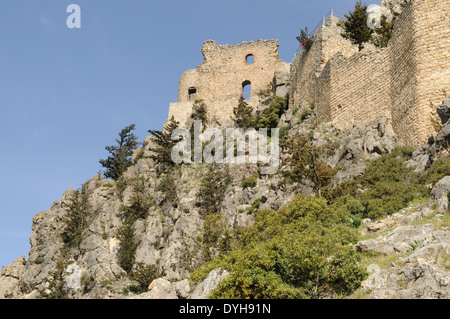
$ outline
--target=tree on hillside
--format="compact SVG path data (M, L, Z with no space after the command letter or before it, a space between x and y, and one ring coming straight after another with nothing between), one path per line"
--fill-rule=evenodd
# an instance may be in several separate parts
M347 21L343 22L342 25L344 31L341 35L345 38L350 40L353 44L357 44L360 51L364 48L364 43L370 41L372 36L373 30L368 27L367 22L368 17L367 10L367 6L360 1L358 1L355 5L354 11L349 13L348 15L346 14Z
M314 42L313 38L310 37L308 32L308 28L306 26L304 30L303 28L300 32L300 35L295 38L299 41L300 46L305 50L309 50L312 46Z
M253 108L250 106L248 104L243 96L241 96L239 100L238 106L233 109L234 119L234 121L237 127L242 128L245 130L253 126L254 122Z
M376 36L374 36L373 42L375 46L380 47L387 47L388 43L392 36L393 29L395 21L398 15L399 14L393 13L394 14L394 18L390 21L389 22L387 16L382 14L380 28L376 28L375 30Z
M172 116L169 120L164 126L163 131L155 130L149 130L148 132L152 135L151 139L153 147L150 147L150 149L154 154L149 156L158 163L174 164L173 163L171 155L172 149L179 140L172 140L172 134L174 130L178 128L180 123Z
M118 180L119 178L132 163L131 157L134 151L139 145L137 138L132 132L135 128L135 124L131 124L131 125L124 128L119 134L119 139L116 140L117 145L113 146L106 146L105 148L111 155L106 159L102 159L98 162L107 170L103 173L106 178L111 178L114 180Z

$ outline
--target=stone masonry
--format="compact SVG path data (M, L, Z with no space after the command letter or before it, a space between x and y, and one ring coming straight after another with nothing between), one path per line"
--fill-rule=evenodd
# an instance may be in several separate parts
M290 105L304 107L315 103L318 120L322 122L331 122L341 129L348 129L356 122L367 124L375 121L381 117L385 117L391 121L393 128L403 142L408 145L417 146L426 142L429 136L435 134L432 123L432 117L436 115L433 107L450 95L450 0L411 0L396 21L392 37L387 48L377 49L369 44L360 52L348 41L341 37L341 29L338 25L339 19L332 16L315 36L315 41L310 51L304 51L292 62L291 73Z
M194 69L185 72L181 75L179 83L178 102L170 104L169 113L169 119L172 115L184 126L189 119L195 99L203 99L208 108L208 113L215 118L214 120L220 123L231 118L233 114L233 108L237 106L239 98L243 95L244 86L249 84L251 88L251 94L247 102L256 109L259 101L257 93L268 88L273 81L276 74L288 73L291 65L279 59L278 50L279 44L278 40L260 40L232 45L220 45L212 40L206 40L201 51L204 57L203 64Z

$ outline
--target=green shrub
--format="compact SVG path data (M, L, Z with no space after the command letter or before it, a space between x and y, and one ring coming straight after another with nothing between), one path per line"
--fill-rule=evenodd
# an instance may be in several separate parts
M136 293L142 293L147 291L150 284L156 279L162 276L162 274L159 270L155 265L148 265L141 262L136 263L130 275L130 277L138 283L138 285L134 291Z
M163 199L161 203L161 205L165 204L166 203L172 203L175 207L177 204L178 197L177 192L177 190L174 177L172 172L168 171L166 175L162 178L159 184L157 189L163 193Z
M39 256L35 261L36 264L42 264L45 260L43 256Z
M259 114L256 117L254 125L255 129L259 129L264 128L268 130L268 134L270 134L272 128L277 128L280 118L287 108L287 99L285 98L275 96L271 100L269 107Z
M130 218L134 220L142 219L146 219L148 215L150 207L152 206L153 202L150 197L149 198L145 192L146 188L144 178L136 178L133 183L133 192L130 198L130 205L128 206L122 205L121 209L123 212L125 220L126 219Z
M243 96L241 96L238 103L238 106L233 109L234 118L234 122L237 127L246 130L254 125L254 119L255 119L253 107L249 106Z
M330 209L325 200L312 197L299 196L292 201L290 205L277 211L260 211L255 216L255 224L243 229L239 246L209 263L191 275L190 279L197 281L202 279L210 269L219 268L227 269L231 274L212 292L212 298L267 299L294 298L320 298L330 293L341 295L349 294L358 288L366 273L358 264L358 255L348 244L357 240L357 232L348 226L348 215Z
M384 154L375 160L371 162L362 175L348 182L343 183L331 191L328 198L335 206L345 210L353 216L360 218L365 218L378 219L394 213L404 208L414 199L421 198L429 194L429 189L424 185L424 181L420 174L414 172L413 169L406 167L405 162L412 158L413 149L408 147L397 147L394 151L388 154Z
M287 134L291 129L291 125L287 125L282 127L281 126L279 133L279 138L282 138L286 136Z
M208 166L208 170L203 176L198 190L197 197L196 205L199 209L200 213L204 216L211 214L215 214L220 212L221 207L225 194L230 182L230 177L229 172L227 167L223 170L219 168L218 164L212 164Z
M114 187L114 185L110 183L106 183L108 184L104 184L103 187L110 188Z
M172 149L179 141L178 139L172 140L172 134L174 130L178 128L180 123L175 120L173 115L169 120L164 126L162 131L156 130L149 130L148 132L152 135L151 137L152 145L155 145L149 149L153 154L149 157L157 163L166 165L170 167L174 165L174 163L172 160Z
M310 144L308 138L302 135L298 135L283 140L283 147L285 148L285 152L291 154L290 165L290 169L282 172L283 176L291 182L297 182L312 187L318 196L321 197L327 192L327 189L333 177L336 175L337 169L331 167L327 163L320 159L320 157L322 150Z
M257 173L242 180L241 187L244 189L248 188L252 188L256 186L259 177L259 173Z
M450 156L448 155L443 157L442 157L435 161L427 171L426 174L426 182L427 184L431 184L433 186L440 180L446 176L450 175Z
M295 38L299 41L299 43L302 48L303 49L307 51L311 48L314 42L314 39L309 36L308 28L306 26L305 29L300 31L300 35Z

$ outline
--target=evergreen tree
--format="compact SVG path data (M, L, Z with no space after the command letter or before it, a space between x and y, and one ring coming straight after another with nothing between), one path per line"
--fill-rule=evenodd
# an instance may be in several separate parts
M241 96L239 100L238 106L233 109L234 119L235 124L238 128L242 128L245 130L253 126L254 122L253 108L250 106L248 104L243 96Z
M344 16L348 19L342 25L344 31L342 34L343 37L350 40L353 44L357 44L360 51L364 48L364 43L369 41L372 36L373 30L368 27L367 22L368 17L367 10L367 6L360 1L355 4L355 10Z
M84 230L88 224L87 219L89 215L88 207L87 196L84 190L80 190L75 191L70 203L65 218L64 216L65 229L63 235L62 233L63 240L66 244L72 247L78 246L81 242L82 238L82 234Z
M172 134L174 130L178 128L180 123L175 120L173 115L169 120L164 126L163 131L153 130L148 131L152 136L151 140L152 140L154 147L149 149L155 153L150 157L158 163L174 164L173 163L171 156L172 149L179 140L172 140Z
M207 107L203 100L201 99L196 99L193 106L193 111L191 115L191 117L193 120L197 120L202 121L202 122L204 126L208 123L207 112Z
M135 262L135 256L138 245L134 238L135 234L135 230L134 221L132 218L127 218L123 226L120 230L118 234L118 238L120 241L120 247L117 256L118 262L121 268L125 270L128 274L131 271Z
M299 41L301 47L305 50L309 50L312 46L314 42L314 40L309 36L308 29L306 26L305 29L300 31L300 35L295 38Z
M139 142L137 142L137 137L131 132L135 129L135 125L131 124L122 130L119 134L119 139L116 139L117 145L113 146L108 146L104 148L112 155L105 159L99 160L100 164L107 170L103 173L106 178L111 178L114 180L118 180L119 178L132 163L131 156L136 148L139 146Z
M377 36L375 37L373 41L375 46L380 47L387 47L388 43L392 36L392 33L394 25L396 18L399 15L394 13L394 18L389 22L387 21L387 17L384 15L382 15L381 20L381 24L380 28L377 28L374 30Z

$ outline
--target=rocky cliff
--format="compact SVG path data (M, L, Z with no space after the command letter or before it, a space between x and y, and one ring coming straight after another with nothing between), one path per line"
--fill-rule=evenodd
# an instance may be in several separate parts
M47 211L37 214L33 220L29 258L22 257L2 269L0 280L0 298L48 298L59 284L67 298L206 298L211 291L228 273L226 269L213 271L200 284L187 280L189 274L220 253L220 249L208 246L200 239L204 231L205 217L198 206L198 192L203 179L211 168L209 164L178 165L173 171L172 200L168 195L168 186L162 187L169 173L161 171L158 165L150 157L149 136L143 154L126 172L120 181L104 180L98 174L81 187L87 209L87 227L81 233L79 245L70 248L64 240L65 221L76 191L70 189ZM361 241L353 248L360 252L369 252L393 261L385 268L378 268L376 283L364 280L359 294L376 298L446 298L450 296L448 255L450 242L448 220L450 182L447 176L434 185L428 204L419 203L381 220L365 219L360 227ZM331 184L337 185L361 175L369 164L384 154L392 152L399 144L390 124L383 118L372 125L355 125L348 131L340 131L328 124L318 124L313 111L289 109L280 119L279 127L290 127L287 136L307 135L309 144L321 149L320 158L336 171ZM227 227L237 228L253 224L255 210L277 210L285 206L298 195L316 196L314 188L306 183L287 182L282 172L288 171L290 154L283 149L281 156L284 161L279 173L272 176L257 175L259 165L243 164L217 168L216 174L226 170L229 177L218 209ZM152 265L161 278L151 282L150 286L140 290L135 276L131 276L119 265L118 254L121 244L120 230L124 227L123 211L134 204L138 188L138 194L149 200L145 216L136 221L134 235L137 245L134 256L134 265ZM417 149L405 164L419 172L424 172L435 162L446 157L449 138L449 99L438 108L445 125L440 133L427 144ZM251 176L256 176L249 186L242 182Z

